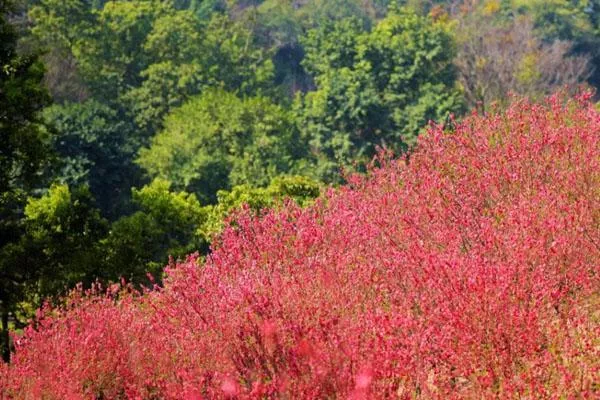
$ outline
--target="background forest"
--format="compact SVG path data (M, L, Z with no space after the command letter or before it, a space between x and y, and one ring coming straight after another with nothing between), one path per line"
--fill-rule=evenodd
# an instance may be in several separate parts
M403 1L363 0L0 0L0 305L3 357L9 359L8 328L21 328L46 296L60 295L79 282L114 281L122 277L139 284L158 279L170 256L175 259L197 251L204 256L233 211L246 203L256 212L291 199L304 206L329 185L341 184L349 172L361 172L380 148L397 154L408 151L431 120L452 129L454 120L473 109L481 113L507 104L511 93L539 98L560 89L574 92L581 84L595 89L600 85L600 0L409 0Z

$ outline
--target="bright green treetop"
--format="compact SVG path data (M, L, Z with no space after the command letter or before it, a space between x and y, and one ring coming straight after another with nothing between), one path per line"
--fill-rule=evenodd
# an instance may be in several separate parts
M259 186L268 184L272 178L295 169L304 149L286 111L266 98L261 97L239 98L234 94L219 90L208 90L172 112L165 121L164 130L155 136L150 147L141 150L138 162L151 176L159 177L172 182L175 188L195 192L204 201L214 200L217 190L229 188L242 183Z
M112 280L121 276L138 282L144 281L147 271L159 278L170 256L177 258L206 248L206 244L197 232L199 227L206 218L206 212L201 206L194 194L172 191L169 182L158 179L140 189L133 189L133 200L138 209L135 213L120 219L112 224L109 235L101 242L105 252L105 266L102 276Z
M370 32L363 30L359 20L342 20L309 32L305 40L306 52L305 67L314 74L317 89L297 99L295 107L299 126L313 149L317 149L320 159L321 175L328 179L335 175L335 166L364 161L373 155L377 145L398 151L414 144L416 136L430 120L442 121L451 113L461 110L461 95L455 88L455 72L453 66L454 44L447 25L407 11L398 11L380 21Z

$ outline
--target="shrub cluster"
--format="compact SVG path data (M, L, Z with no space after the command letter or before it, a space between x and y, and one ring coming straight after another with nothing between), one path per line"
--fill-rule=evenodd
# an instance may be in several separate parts
M292 204L257 219L242 212L220 238L204 264L195 256L167 268L164 286L138 293L122 284L108 289L105 294L74 292L61 307L47 307L17 341L12 364L0 367L0 397L26 399L91 399L316 398L592 398L600 395L600 302L600 117L585 95L573 101L556 96L539 105L517 100L506 112L468 118L449 129L433 125L410 157L394 160L382 153L367 177L350 177L347 187L327 193L306 210Z

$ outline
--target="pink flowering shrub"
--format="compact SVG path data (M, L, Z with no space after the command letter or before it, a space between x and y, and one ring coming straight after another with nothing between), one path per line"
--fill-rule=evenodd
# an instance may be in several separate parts
M164 287L139 294L128 288L109 290L105 295L74 292L63 307L44 310L41 317L19 337L11 366L0 366L0 397L13 399L128 399L397 398L401 399L504 398L599 398L600 390L600 116L585 98L567 101L557 95L540 106L520 100L498 115L469 117L450 133L433 126L409 158L393 161L383 155L367 177L353 177L347 187L331 191L310 208L302 209L291 205L257 219L244 212L236 216L235 226L226 230L204 264L192 255L186 262L168 267Z

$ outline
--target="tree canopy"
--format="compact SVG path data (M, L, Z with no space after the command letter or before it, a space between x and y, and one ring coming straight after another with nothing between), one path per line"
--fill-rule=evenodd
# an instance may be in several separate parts
M365 31L360 19L347 19L326 24L307 34L305 68L315 76L316 90L298 97L296 107L303 135L308 138L312 147L317 149L325 177L331 179L336 167L370 159L375 153L376 145L398 151L414 144L417 133L431 120L444 121L451 113L460 112L462 104L460 94L455 85L455 73L453 63L454 45L446 24L409 12L402 11L387 16L370 31Z
M47 92L42 83L44 69L36 54L18 54L17 49L17 32L9 20L13 5L11 1L0 0L0 216L0 300L0 345L3 359L9 359L8 344L8 320L10 313L14 313L16 305L23 297L26 286L36 277L40 275L42 266L36 265L31 269L18 262L14 255L18 250L19 235L24 234L23 211L26 196L40 186L49 158L48 138L41 126L39 111L50 101Z
M230 188L243 183L258 186L264 186L277 175L297 170L304 151L299 135L291 121L289 112L265 97L240 98L235 94L215 88L193 98L165 118L164 129L154 137L150 147L141 150L138 162L150 175L168 180L177 188L193 192L206 201L214 201L217 190Z

